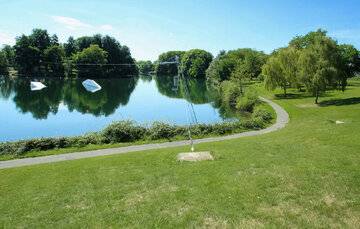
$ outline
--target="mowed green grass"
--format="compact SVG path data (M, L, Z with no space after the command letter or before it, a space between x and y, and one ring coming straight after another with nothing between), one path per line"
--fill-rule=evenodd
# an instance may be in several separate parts
M332 101L323 106L314 106L312 97L293 95L291 99L273 99L289 112L291 121L285 129L264 135L214 143L197 145L197 150L212 150L216 160L193 163L181 163L176 161L176 153L188 151L188 147L173 148L134 153L10 169L0 170L0 227L64 228L69 227L166 227L170 228L189 227L320 227L340 227L359 228L360 222L360 81L353 81L346 92L330 92L319 101ZM335 125L336 120L344 121L344 124Z

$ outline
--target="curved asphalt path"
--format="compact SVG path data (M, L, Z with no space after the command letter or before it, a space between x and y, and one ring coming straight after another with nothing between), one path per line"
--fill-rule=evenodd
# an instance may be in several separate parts
M30 158L19 159L4 161L0 161L0 169L10 168L17 167L40 164L79 159L88 158L107 155L122 154L132 152L173 147L189 145L189 140L182 140L184 141L179 141L160 143L150 144L136 145L124 147L116 148L103 149L97 150L54 155ZM240 133L231 135L216 137L212 137L194 140L194 144L212 142L220 141L239 138L243 137L260 135L278 130L285 127L289 120L288 113L281 107L277 104L266 98L260 97L261 100L268 103L275 111L277 115L276 123L269 127L264 129Z

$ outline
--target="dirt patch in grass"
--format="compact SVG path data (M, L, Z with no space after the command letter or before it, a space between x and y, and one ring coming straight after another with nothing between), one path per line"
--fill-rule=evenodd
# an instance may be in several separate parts
M157 196L165 193L165 194L173 192L177 192L178 188L177 186L169 185L162 185L158 187L154 189L152 189L144 190L131 193L128 194L124 199L125 205L129 207L133 207L137 205L147 201L151 201L152 199L157 197Z
M200 228L229 228L229 225L228 225L226 220L218 219L211 217L208 217L204 218L202 227Z
M311 103L307 103L309 104L301 104L295 105L299 108L319 108L319 105L317 104Z

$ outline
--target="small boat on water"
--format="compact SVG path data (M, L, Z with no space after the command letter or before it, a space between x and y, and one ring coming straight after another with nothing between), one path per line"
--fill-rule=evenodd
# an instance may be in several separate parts
M41 90L47 86L40 82L32 81L31 81L30 83L30 87L31 91L34 91Z
M86 80L82 82L82 84L86 90L93 93L102 89L102 87L93 80L89 79L86 79Z

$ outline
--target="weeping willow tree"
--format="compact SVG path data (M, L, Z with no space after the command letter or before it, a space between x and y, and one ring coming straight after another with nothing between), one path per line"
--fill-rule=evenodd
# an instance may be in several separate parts
M283 48L277 51L268 59L267 63L263 66L262 70L262 74L265 78L265 87L269 90L273 90L278 87L283 88L285 98L287 94L287 87L298 85L297 73L298 69L297 64L299 57L299 52L293 48L289 47L287 48Z
M299 77L301 81L306 87L309 92L312 92L315 97L315 102L317 105L319 96L322 92L326 91L328 85L329 86L336 85L337 76L339 75L339 70L337 66L338 59L339 57L336 52L337 47L335 42L329 39L324 38L308 48L303 50L300 55L299 60Z

